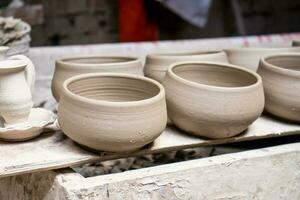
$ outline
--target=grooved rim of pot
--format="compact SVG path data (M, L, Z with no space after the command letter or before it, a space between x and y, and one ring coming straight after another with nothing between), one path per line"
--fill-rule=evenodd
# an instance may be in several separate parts
M24 60L10 59L9 59L5 60L1 60L0 63L0 69L5 70L13 70L24 68L29 64Z
M212 50L204 51L206 50L200 51L189 51L185 52L163 53L151 53L147 55L147 58L151 60L159 60L168 59L176 57L184 57L188 58L190 57L205 56L218 54L224 52L223 50L218 50L218 49L216 50Z
M105 56L95 55L77 55L79 56L74 56L64 57L56 60L56 64L60 64L62 66L67 68L72 67L80 67L93 66L97 67L106 66L113 66L118 65L118 67L122 67L123 64L125 66L123 67L128 67L129 64L133 64L141 62L139 58L138 57L130 56L117 56L109 55ZM94 59L92 58L105 59L128 59L124 61L115 62L111 62L95 63L79 63L73 62L70 60L81 59Z
M67 97L72 99L73 101L85 103L92 105L99 106L120 107L131 107L142 106L152 104L161 100L165 98L165 91L162 85L158 82L149 78L143 77L145 76L127 74L111 73L90 73L88 74L77 75L68 79L64 82L63 87L62 95L66 95ZM99 77L99 78L104 77L127 78L147 82L158 88L158 93L153 96L149 98L135 101L127 101L117 102L101 100L92 99L85 97L79 95L74 93L68 89L68 85L75 81L82 80L88 78L96 78Z
M275 54L261 58L260 62L263 64L263 67L266 67L271 70L275 72L291 76L296 77L300 77L300 71L286 68L273 64L268 61L268 59L284 57L286 58L291 57L295 57L299 59L300 62L300 53L282 53L280 54ZM299 68L300 70L300 67Z
M173 78L180 82L190 86L203 89L207 89L217 91L224 92L237 92L249 90L259 87L262 83L261 77L255 72L254 72L243 67L241 67L234 65L222 63L214 62L203 62L189 61L187 62L181 62L175 63L169 67L167 73ZM234 69L251 75L256 79L255 83L250 85L244 86L227 87L223 86L216 86L205 84L199 83L182 78L173 71L175 67L185 66L185 65L189 66L190 65L203 65L216 66Z

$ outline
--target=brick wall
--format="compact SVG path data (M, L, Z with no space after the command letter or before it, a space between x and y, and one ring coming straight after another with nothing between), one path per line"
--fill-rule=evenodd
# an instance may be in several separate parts
M60 45L73 44L96 43L114 42L118 41L117 18L117 3L113 0L26 0L29 5L39 4L43 5L44 19L42 24L32 24L32 45Z
M25 7L16 11L6 11L6 15L13 15L21 18L29 22L32 26L32 41L31 45L35 46L48 45L56 45L115 42L119 42L118 29L118 0L23 0L27 3ZM160 40L181 39L211 37L233 36L237 35L237 31L230 2L230 0L214 0L211 9L207 26L202 30L186 22L162 6L154 0L146 0L148 5L152 3L151 9L155 11L150 15L156 19L160 30ZM300 1L292 0L277 1L271 0L258 1L256 0L239 0L247 34L252 35L287 32L300 32ZM2 5L7 4L10 0L0 0Z

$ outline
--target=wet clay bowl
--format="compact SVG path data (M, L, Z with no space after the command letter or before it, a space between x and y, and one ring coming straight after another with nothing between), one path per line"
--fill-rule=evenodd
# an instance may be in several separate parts
M258 72L262 78L266 101L265 109L270 113L279 117L289 120L293 121L300 122L300 54L279 54L265 57L261 59L259 67Z
M268 46L257 46L255 47L239 47L235 48L225 49L226 52L228 57L229 63L240 66L245 67L251 70L256 72L261 58L269 55L281 53L298 52L300 53L300 47L288 47Z
M183 53L185 52L177 53L169 53L151 54L147 55L144 70L146 76L156 80L160 82L162 82L166 74L168 67L172 64L177 63L175 62L190 61L208 61L219 62L228 63L228 60L225 52L223 51L200 51L198 52L189 52Z
M300 46L300 40L295 40L292 42L292 46Z
M226 64L207 62L186 62L174 64L170 67L163 82L166 92L168 116L177 127L185 131L194 135L210 138L223 138L235 136L243 131L254 121L261 115L264 105L264 98L262 82L260 77L256 73L241 67Z
M128 152L136 150L151 142L158 137L165 128L167 121L167 115L164 89L162 85L155 81L145 77L136 75L95 73L75 76L65 81L62 92L58 108L58 120L61 128L66 135L78 143L93 149L112 152Z
M52 81L52 93L57 102L58 102L62 87L64 81L69 78L76 75L87 73L103 72L120 73L143 75L143 69L141 61L137 58L133 57L111 56L101 56L94 55L90 56L81 56L67 57L60 59L56 60L55 65L55 70L54 75Z

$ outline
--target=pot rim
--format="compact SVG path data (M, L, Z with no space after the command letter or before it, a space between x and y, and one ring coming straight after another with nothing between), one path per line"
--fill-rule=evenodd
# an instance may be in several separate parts
M300 53L281 53L279 54L275 54L263 57L260 59L260 63L259 67L261 66L265 68L266 67L271 70L275 72L291 76L298 77L300 76L300 71L295 70L291 69L284 68L280 66L272 64L267 61L267 59L279 57L298 57L300 61Z
M269 46L251 46L249 47L239 47L225 48L224 51L227 52L251 52L249 51L254 52L273 51L284 51L288 49L299 50L300 53L300 47L294 46L273 46L275 47Z
M179 62L175 63L169 67L167 72L169 76L170 76L180 82L190 86L202 89L208 89L216 91L233 91L239 91L251 89L255 88L262 84L262 82L261 78L257 73L243 67L238 66L230 64L217 62L197 61L189 61L187 62ZM246 73L250 74L255 77L256 81L255 83L250 85L244 86L231 87L217 86L210 85L199 83L185 79L179 76L173 72L173 69L181 65L192 65L190 64L203 65L209 65L218 66L222 67L235 69Z
M27 61L19 59L7 59L5 60L1 60L0 63L0 70L6 70L10 71L11 70L23 69L28 65Z
M226 53L221 49L214 49L210 50L206 50L200 51L202 50L195 51L177 52L155 53L151 53L147 55L147 59L154 60L159 60L170 59L175 58L179 56L180 57L187 57L185 58L194 57L208 55L215 55L223 52Z
M3 45L5 46L0 46L0 52L4 52L9 50L10 47Z
M62 64L59 66L63 67L70 68L87 66L92 67L111 66L118 65L118 67L122 67L123 65L127 67L129 63L130 64L133 64L141 62L139 58L134 56L130 56L108 55L103 55L93 54L91 55L84 55L68 56L60 58L56 60L56 64ZM98 63L78 63L70 61L67 60L78 59L88 59L90 58L98 58L103 59L107 58L114 59L130 59L127 61L114 62Z
M68 96L67 97L72 99L73 101L82 102L92 105L98 106L119 107L131 107L142 106L155 103L165 98L165 91L162 85L158 82L152 79L139 75L128 74L112 73L88 73L90 74L85 74L77 75L67 79L64 83L63 85L62 94L60 98L64 95ZM148 82L155 86L159 89L159 92L155 95L149 98L135 101L115 102L102 100L98 100L92 99L75 94L69 90L67 86L71 83L75 81L80 80L87 78L91 78L93 77L109 77L128 78Z

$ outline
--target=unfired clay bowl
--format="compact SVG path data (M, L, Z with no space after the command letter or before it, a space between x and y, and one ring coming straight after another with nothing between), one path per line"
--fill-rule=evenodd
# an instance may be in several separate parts
M228 60L226 55L224 51L199 51L201 52L172 53L150 54L146 57L146 63L145 61L144 71L146 76L154 79L160 82L162 82L166 74L168 67L172 64L177 63L175 62L190 61L210 61L228 63Z
M300 40L294 40L292 44L292 46L300 46Z
M261 59L258 71L262 78L266 99L265 110L279 117L294 121L300 122L300 54L279 54L265 57Z
M163 82L166 92L168 116L175 125L181 129L187 132L198 136L202 136L210 138L224 138L234 136L242 132L254 121L261 115L264 107L264 98L262 82L260 77L256 73L241 67L226 64L207 62L185 62L175 64L169 67L167 74Z
M139 75L143 75L143 69L141 61L137 58L133 57L109 56L101 56L94 55L90 56L82 56L68 57L56 60L55 65L55 70L54 75L52 81L52 94L58 103L59 98L62 88L63 82L67 79L73 76L85 73L105 72L122 73L135 74Z
M291 47L261 46L262 47L256 46L258 47L239 47L235 48L225 49L226 52L228 57L229 63L240 66L245 67L253 71L257 71L258 65L259 65L259 61L262 57L274 54L289 52L300 52L300 47Z
M145 77L136 75L116 74L117 73L107 74L95 73L75 76L65 81L59 102L58 113L58 120L61 128L65 134L78 143L93 149L112 152L127 152L136 150L151 142L159 136L165 128L167 121L167 115L164 89L162 85L155 81Z

